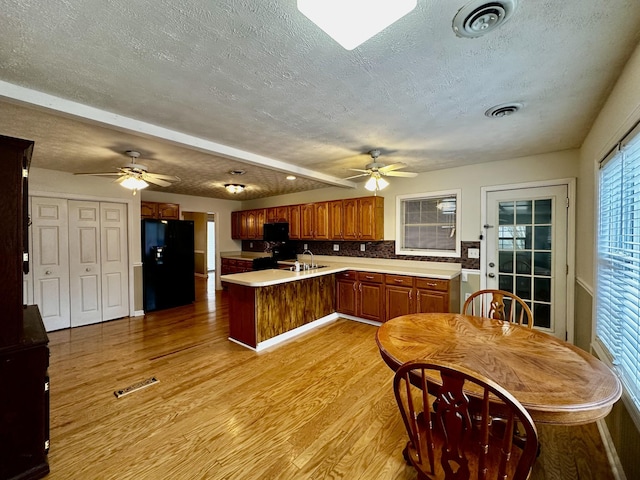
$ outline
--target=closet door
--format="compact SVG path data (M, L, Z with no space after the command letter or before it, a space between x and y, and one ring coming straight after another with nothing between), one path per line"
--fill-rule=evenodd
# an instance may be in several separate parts
M39 307L46 330L51 331L70 327L69 272L68 221L67 199L32 197L32 221L31 230L32 240L31 271L33 283L33 300Z
M128 277L127 211L125 204L111 203L100 203L101 230L102 288L102 321L129 316L128 293L129 288Z
M101 271L100 248L100 206L99 202L81 201L69 201L69 245L70 259L69 263L70 277L71 307L71 327L97 323L102 320L101 309Z

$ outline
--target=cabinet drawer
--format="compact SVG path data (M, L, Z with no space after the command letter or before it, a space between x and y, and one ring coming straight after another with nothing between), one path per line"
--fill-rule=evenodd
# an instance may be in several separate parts
M387 285L395 285L400 286L413 287L414 283L414 277L408 276L386 274L386 281Z
M416 287L420 289L425 289L443 291L448 291L449 285L449 281L445 280L425 278L416 278Z
M356 280L357 278L357 272L353 271L346 271L344 272L340 272L336 274L336 279L347 280Z
M361 282L378 283L384 283L384 274L368 272L358 272L358 278Z

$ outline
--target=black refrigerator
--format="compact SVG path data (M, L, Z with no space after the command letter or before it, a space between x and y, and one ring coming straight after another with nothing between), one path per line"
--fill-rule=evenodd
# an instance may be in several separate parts
M169 308L192 303L195 299L194 256L194 222L185 220L166 220L144 219L142 225L143 294L144 310L151 311Z

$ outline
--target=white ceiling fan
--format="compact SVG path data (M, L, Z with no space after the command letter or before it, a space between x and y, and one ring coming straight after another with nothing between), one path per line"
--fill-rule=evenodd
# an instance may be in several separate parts
M128 149L125 153L131 158L131 163L125 165L119 168L117 172L76 173L73 175L108 176L115 176L119 177L114 181L124 187L133 190L134 195L140 190L146 188L151 183L163 187L168 187L174 182L180 181L180 177L153 173L148 172L148 167L144 165L135 163L136 159L140 157L140 152Z
M414 172L400 172L395 170L407 167L405 164L400 162L388 165L378 162L378 158L381 153L379 149L375 149L368 152L374 161L365 166L365 169L349 169L353 171L362 172L360 174L345 178L345 180L366 176L370 176L370 179L365 183L365 188L371 191L381 190L390 184L383 178L384 176L407 177L416 177L418 174Z

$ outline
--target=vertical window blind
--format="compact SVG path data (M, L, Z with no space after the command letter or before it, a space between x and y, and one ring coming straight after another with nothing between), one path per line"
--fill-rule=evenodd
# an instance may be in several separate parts
M599 180L599 212L597 238L596 334L599 341L607 349L620 376L636 405L640 408L640 132L638 125L601 164Z

